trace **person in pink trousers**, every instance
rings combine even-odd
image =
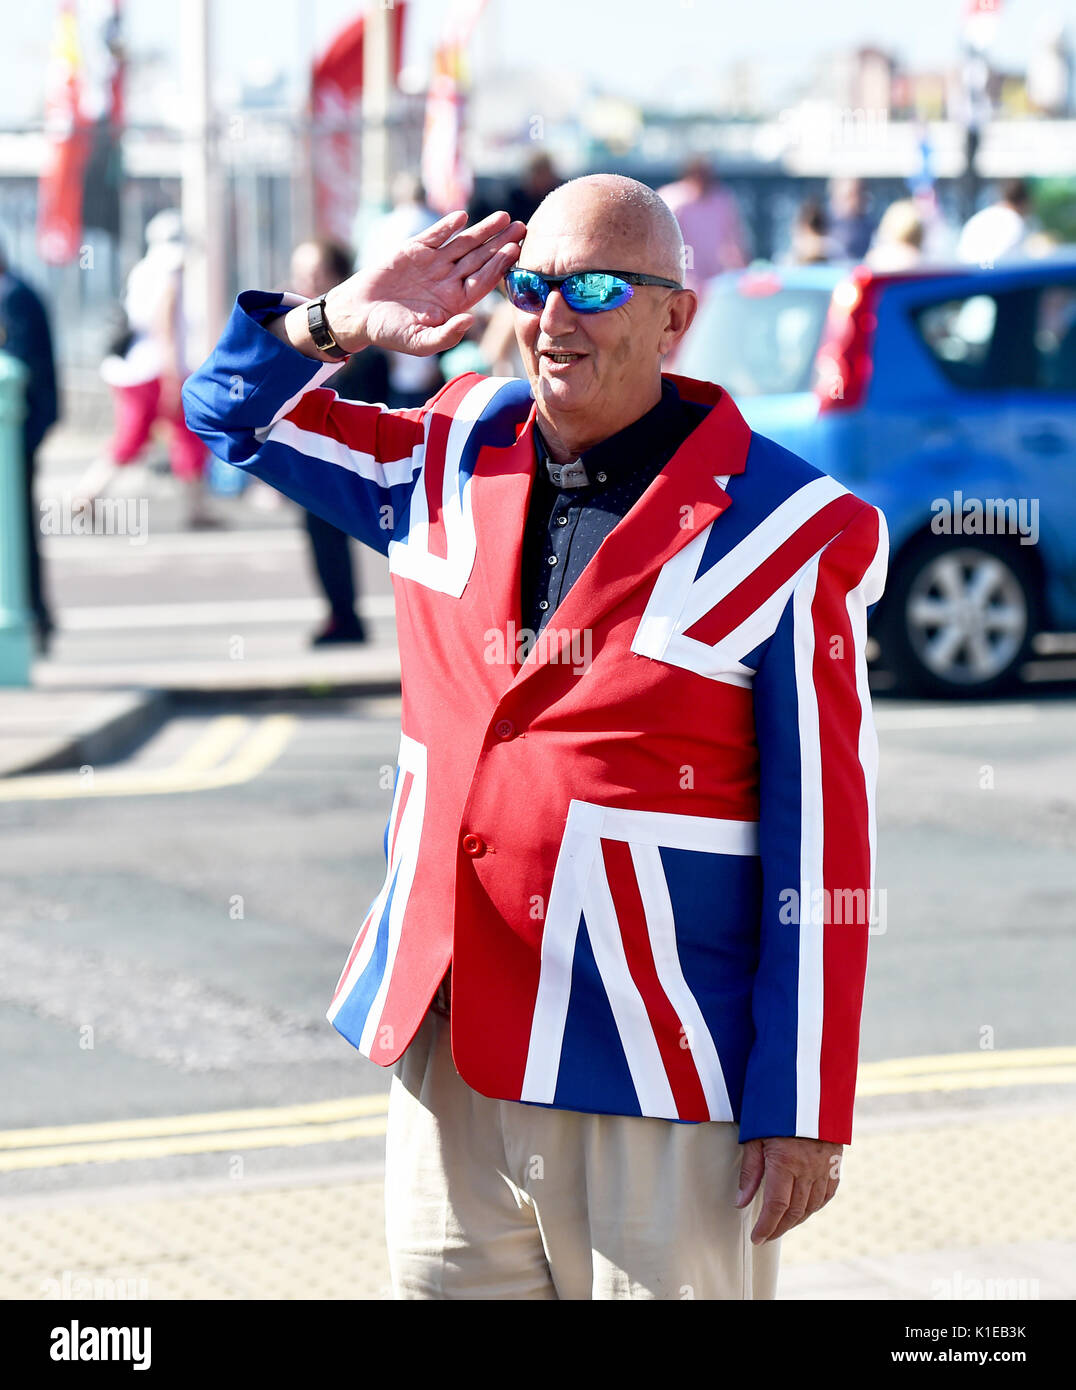
[[[170,425],[169,457],[172,474],[185,485],[189,499],[188,525],[195,526],[214,525],[217,519],[205,508],[206,448],[186,426],[180,392],[187,373],[183,303],[183,238],[179,212],[168,208],[154,216],[146,227],[147,251],[128,276],[124,305],[129,332],[122,354],[114,350],[103,361],[100,374],[112,389],[116,427],[105,458],[96,461],[80,484],[79,495],[91,506],[103,493],[119,468],[136,461],[142,454],[159,419]]]

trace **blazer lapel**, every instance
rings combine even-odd
[[[516,440],[507,446],[484,445],[479,452],[472,479],[472,508],[477,544],[477,560],[482,572],[482,587],[488,601],[491,626],[506,636],[506,663],[510,680],[518,669],[516,636],[521,627],[521,567],[524,535],[535,468],[534,431],[536,408],[532,400],[528,417],[516,426]]]

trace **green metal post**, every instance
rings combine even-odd
[[[28,605],[28,560],[26,543],[25,496],[25,468],[22,424],[25,413],[26,366],[10,355],[0,352],[0,686],[29,686],[33,648],[32,625]]]

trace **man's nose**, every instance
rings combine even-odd
[[[552,338],[563,336],[572,330],[576,323],[575,313],[566,302],[558,289],[551,289],[547,297],[539,319],[540,330],[547,336]]]

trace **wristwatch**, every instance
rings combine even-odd
[[[318,350],[335,359],[342,360],[350,355],[340,348],[332,334],[325,316],[325,296],[307,305],[308,326],[312,341]]]

